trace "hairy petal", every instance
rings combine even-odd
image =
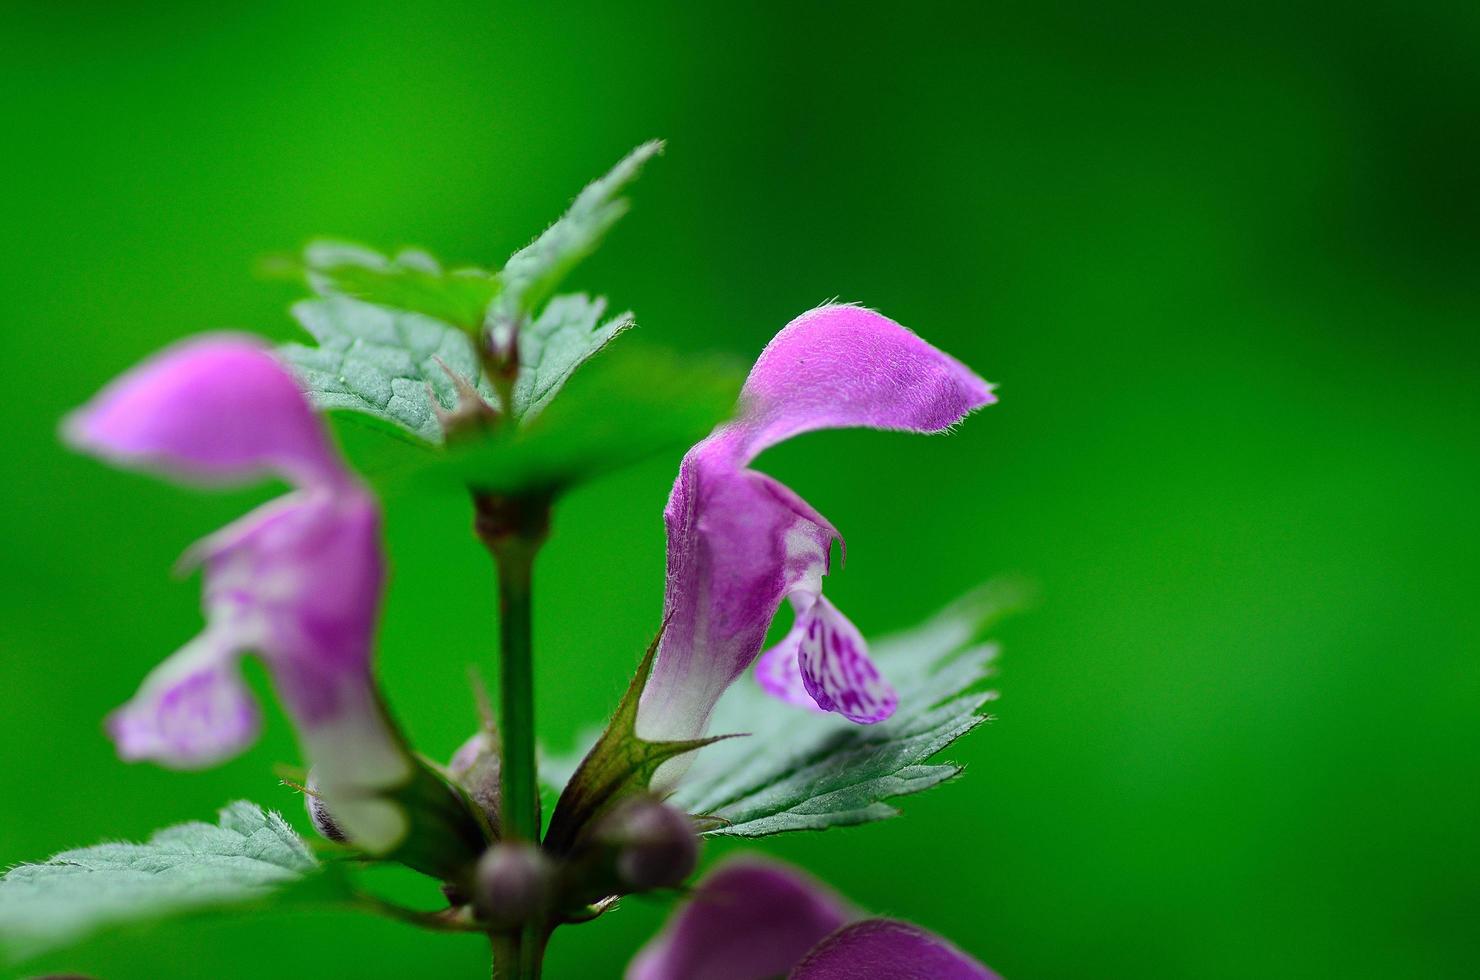
[[[889,716],[897,700],[870,663],[859,632],[831,606],[817,606],[832,541],[840,539],[832,525],[790,489],[745,467],[760,451],[795,434],[822,428],[857,426],[923,432],[941,431],[994,399],[989,385],[956,361],[888,318],[860,307],[831,305],[803,314],[778,333],[759,358],[742,391],[742,414],[691,449],[684,459],[665,512],[668,548],[664,635],[638,713],[638,733],[649,739],[677,739],[701,736],[720,694],[755,661],[779,604],[790,595],[798,605],[800,631],[781,646],[808,655],[793,671],[780,652],[769,658],[761,677],[767,689],[792,702],[799,700],[793,677],[803,681],[801,690],[817,704],[866,724]],[[681,759],[662,770],[658,783],[669,783],[682,773]],[[825,641],[807,642],[811,621]]]
[[[771,340],[756,362],[743,389],[744,414],[736,427],[743,433],[742,454],[746,463],[768,447],[802,433],[821,429],[857,427],[932,433],[949,428],[970,412],[996,401],[991,386],[968,368],[891,319],[863,307],[834,304],[817,308],[794,319]]]
[[[997,975],[941,938],[914,925],[890,919],[870,919],[847,926],[830,936],[809,953],[789,975],[790,980],[1000,980]]]
[[[63,438],[72,446],[126,467],[157,471],[177,478],[212,483],[240,483],[274,473],[298,485],[334,485],[344,480],[344,470],[331,450],[321,424],[290,374],[255,339],[223,334],[193,338],[164,351],[124,374],[63,422]]]
[[[837,532],[790,490],[769,477],[749,470],[730,471],[699,458],[686,460],[666,514],[670,544],[665,628],[639,710],[638,733],[649,739],[682,739],[702,735],[715,704],[726,688],[753,663],[780,602],[793,589],[816,591],[826,570],[830,545]]]
[[[689,900],[669,921],[662,931],[639,952],[628,968],[626,980],[756,980],[783,975],[823,938],[855,917],[852,907],[825,887],[791,868],[753,858],[736,858],[722,863],[699,884]]]

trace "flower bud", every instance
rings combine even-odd
[[[314,774],[311,770],[307,778],[304,795],[306,809],[310,820],[316,832],[329,841],[342,844],[348,843],[348,836],[334,819],[318,790],[318,785]]]
[[[483,812],[495,837],[499,836],[500,786],[500,759],[496,738],[489,732],[480,730],[455,751],[448,764],[448,772],[466,792],[475,805]]]
[[[691,818],[681,810],[652,798],[644,798],[627,803],[604,820],[599,833],[601,839],[616,848],[615,869],[622,884],[635,891],[678,886],[695,870],[700,843]]]
[[[549,860],[537,846],[522,842],[497,843],[486,851],[478,863],[476,874],[477,907],[485,919],[495,928],[504,929],[516,928],[540,915],[552,896],[554,870]]]

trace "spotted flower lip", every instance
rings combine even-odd
[[[762,451],[796,435],[824,428],[859,427],[927,433],[945,431],[972,411],[995,401],[991,386],[961,364],[889,318],[863,307],[833,304],[802,314],[779,332],[760,355],[742,390],[739,417],[718,429],[686,454],[664,512],[668,543],[664,631],[638,713],[638,734],[651,739],[682,739],[702,736],[720,695],[760,654],[767,628],[783,600],[790,600],[796,620],[787,636],[761,658],[756,677],[767,692],[790,703],[839,714],[858,724],[887,720],[897,706],[898,696],[867,656],[867,644],[857,628],[821,594],[832,543],[842,538],[830,523],[788,487],[747,467]]]
[[[411,771],[410,759],[382,709],[371,673],[373,637],[384,573],[378,507],[334,452],[323,426],[290,374],[256,340],[236,335],[206,335],[174,346],[124,374],[62,424],[68,444],[121,466],[155,472],[184,482],[232,485],[278,476],[295,488],[195,545],[186,558],[203,570],[203,608],[206,624],[202,632],[150,673],[133,699],[110,715],[106,726],[125,760],[151,760],[172,768],[202,768],[235,756],[254,741],[259,728],[258,710],[238,670],[241,655],[253,651],[264,661],[315,771],[316,786],[354,842],[372,851],[388,848],[404,833],[404,817],[374,791],[401,782]]]
[[[894,980],[901,977],[929,977],[933,980],[998,980],[997,975],[940,937],[907,922],[867,917],[822,884],[786,865],[742,855],[722,863],[705,878],[657,936],[630,963],[625,980],[758,980],[786,975],[794,980]]]

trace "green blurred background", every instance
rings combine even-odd
[[[848,535],[851,559],[828,592],[868,632],[903,627],[987,576],[1017,570],[1041,583],[1040,606],[1005,627],[999,719],[948,754],[969,766],[965,779],[908,801],[890,824],[774,840],[764,850],[803,863],[866,906],[938,929],[1011,977],[1473,977],[1480,954],[1476,512],[1480,280],[1480,5],[1234,3],[699,5],[228,2],[175,4],[36,2],[3,6],[3,362],[7,371],[0,607],[0,865],[197,816],[240,794],[300,814],[271,767],[296,755],[275,708],[259,746],[220,770],[188,775],[117,763],[98,720],[198,626],[197,585],[167,576],[180,550],[269,492],[197,495],[65,454],[54,441],[56,420],[118,371],[181,335],[226,325],[289,338],[291,288],[253,278],[254,261],[323,232],[495,265],[555,217],[574,192],[643,138],[665,136],[670,148],[635,188],[635,209],[575,280],[637,310],[646,341],[750,358],[789,317],[835,295],[879,307],[1001,383],[1002,402],[945,440],[855,432],[810,435],[769,453],[762,466],[803,493]],[[663,554],[660,513],[678,453],[579,491],[566,502],[540,573],[538,682],[541,731],[556,746],[611,704],[659,617]],[[464,666],[491,660],[490,572],[460,500],[387,499],[393,570],[380,662],[395,707],[424,749],[448,753],[474,726]],[[112,978],[486,976],[484,945],[348,915],[227,917],[114,935],[37,965]],[[619,913],[558,935],[549,962],[553,977],[612,977],[666,913],[663,902],[630,900]]]

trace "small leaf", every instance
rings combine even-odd
[[[607,727],[577,767],[558,799],[543,842],[545,848],[556,855],[570,852],[599,818],[630,797],[646,792],[654,774],[664,762],[728,737],[722,736],[682,741],[648,741],[637,736],[635,728],[639,700],[652,666],[658,643],[656,637],[646,653]]]
[[[474,334],[481,328],[490,304],[500,291],[500,279],[492,273],[474,267],[444,270],[434,257],[420,250],[405,250],[391,259],[361,245],[322,239],[310,244],[304,251],[304,266],[311,286],[322,296],[340,295],[402,311],[420,313]]]
[[[320,869],[318,861],[280,815],[240,800],[221,810],[217,825],[191,821],[158,831],[145,844],[109,843],[62,852],[44,863],[16,866],[0,877],[0,951],[12,958],[31,955],[72,942],[97,929],[259,900],[300,882]]]
[[[742,376],[738,366],[726,360],[680,357],[658,349],[621,350],[601,359],[575,379],[529,426],[474,444],[452,446],[434,465],[432,475],[491,493],[557,492],[670,448],[692,445],[733,412]]]
[[[478,391],[492,405],[497,397],[482,375],[470,337],[446,323],[418,313],[392,310],[343,296],[304,300],[294,305],[293,314],[319,344],[316,348],[292,343],[279,348],[279,354],[295,370],[316,406],[324,410],[349,409],[391,424],[433,444],[442,442],[443,434],[426,387],[430,384],[441,407],[449,410],[457,403],[454,385],[440,364],[468,379],[478,379]]]
[[[645,162],[662,150],[662,141],[650,141],[635,148],[606,175],[589,185],[579,194],[565,214],[530,244],[513,255],[499,275],[504,287],[496,305],[496,315],[513,322],[530,315],[552,294],[569,270],[593,251],[607,231],[629,208],[628,202],[617,195],[635,178]]]
[[[446,270],[429,254],[409,249],[389,258],[363,246],[329,240],[314,242],[305,250],[302,269],[320,298],[297,304],[293,313],[319,343],[317,349],[293,343],[280,349],[320,409],[358,412],[405,430],[427,442],[441,444],[444,435],[425,385],[432,384],[439,407],[450,410],[456,402],[451,382],[435,361],[438,357],[474,384],[488,403],[498,406],[496,391],[484,376],[474,345],[486,326],[497,337],[517,336],[520,356],[509,412],[523,424],[540,414],[579,366],[632,324],[630,312],[602,321],[606,300],[579,295],[550,298],[563,277],[596,246],[629,205],[619,194],[663,144],[653,141],[640,146],[579,194],[566,213],[529,245],[514,254],[498,275],[474,268]]]
[[[811,830],[862,823],[894,816],[898,811],[884,800],[924,790],[960,773],[959,766],[927,761],[985,720],[981,710],[994,696],[980,688],[997,650],[976,641],[982,631],[1021,604],[1022,589],[1001,583],[980,588],[909,633],[876,641],[870,655],[900,693],[900,707],[890,720],[874,726],[856,726],[834,714],[808,712],[767,697],[749,677],[735,684],[718,704],[710,730],[749,731],[752,737],[699,752],[674,801],[694,813],[715,817],[719,825],[707,830],[710,835],[756,837],[793,830]]]
[[[632,313],[625,312],[602,322],[606,304],[605,297],[589,298],[583,293],[552,298],[538,317],[519,332],[520,361],[518,377],[513,390],[513,414],[524,424],[545,408],[578,367],[604,348],[613,338],[633,325]]]

